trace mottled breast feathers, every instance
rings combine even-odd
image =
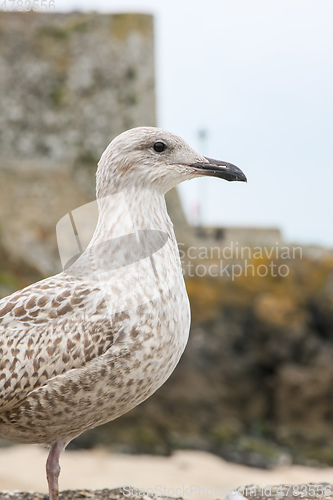
[[[77,279],[62,273],[34,284],[7,297],[0,301],[0,411],[8,410],[24,399],[31,391],[45,384],[49,379],[73,369],[84,366],[93,359],[103,354],[113,345],[114,337],[102,293],[97,287],[91,288]]]

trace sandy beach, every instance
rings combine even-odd
[[[227,492],[239,486],[253,484],[304,484],[309,482],[326,483],[333,483],[333,468],[319,469],[295,465],[280,467],[269,471],[230,463],[214,455],[198,451],[179,451],[168,457],[111,453],[103,449],[85,451],[66,451],[61,458],[60,489],[92,489],[113,488],[128,485],[159,494],[189,498],[194,500],[206,498],[224,498]],[[47,492],[45,473],[46,448],[26,445],[0,449],[0,490],[21,490]],[[129,487],[124,490],[125,496],[130,497],[132,491]]]

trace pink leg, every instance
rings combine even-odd
[[[49,492],[49,500],[59,500],[59,491],[58,480],[60,471],[59,460],[59,456],[65,445],[62,441],[55,441],[51,446],[46,464],[46,472],[48,484]]]

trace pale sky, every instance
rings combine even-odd
[[[235,163],[246,173],[249,183],[229,183],[216,179],[202,179],[181,185],[180,191],[187,214],[193,221],[194,217],[193,207],[199,202],[202,210],[202,221],[208,225],[271,226],[280,227],[286,240],[292,242],[322,244],[333,248],[333,202],[332,198],[333,178],[333,0],[128,0],[55,0],[58,11],[93,10],[110,13],[131,11],[153,13],[155,17],[158,125],[180,135],[203,154]],[[199,129],[207,129],[208,135],[205,142],[199,140]]]

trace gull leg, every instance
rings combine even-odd
[[[60,454],[64,447],[64,443],[61,441],[55,441],[51,446],[47,460],[46,465],[46,474],[48,483],[49,493],[49,500],[59,500],[59,489],[58,480],[60,472],[59,460]]]

